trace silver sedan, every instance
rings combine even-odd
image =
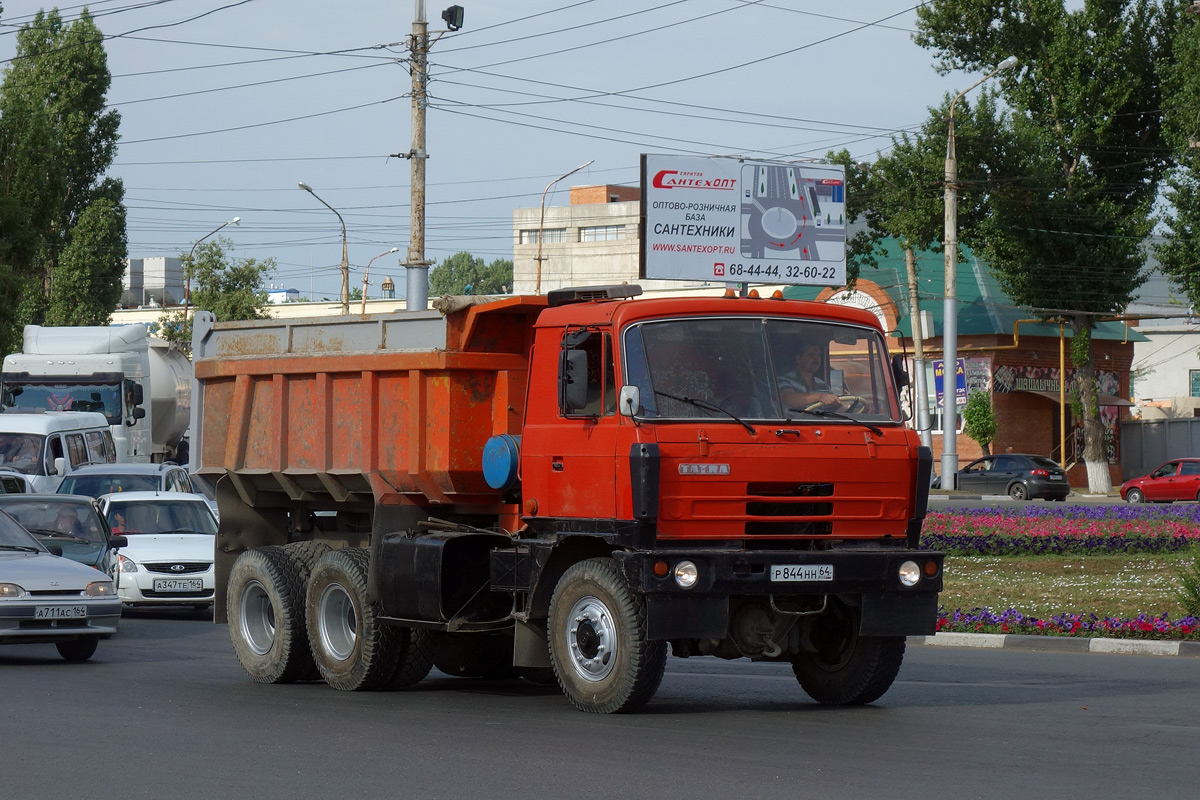
[[[109,576],[97,569],[79,564],[49,550],[6,513],[0,510],[0,644],[54,643],[62,657],[69,661],[84,661],[93,655],[101,638],[107,638],[116,633],[122,607]]]

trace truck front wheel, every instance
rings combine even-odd
[[[291,554],[279,546],[266,546],[245,551],[237,558],[230,573],[227,592],[227,604],[230,636],[238,659],[250,678],[260,683],[286,683],[311,677],[313,668],[305,630],[304,600],[305,596],[305,578],[303,565]]]
[[[660,684],[665,670],[666,642],[647,640],[645,607],[642,599],[629,590],[611,558],[597,558],[580,562],[567,569],[555,588],[550,604],[548,628],[553,669],[566,696],[580,710],[597,713],[617,713],[634,711],[650,700]]]
[[[403,644],[398,631],[378,622],[375,608],[367,600],[367,575],[369,554],[365,548],[345,548],[329,551],[317,559],[309,579],[306,604],[309,644],[316,665],[325,681],[334,688],[347,691],[376,689],[390,682],[395,675]]]
[[[899,671],[905,650],[905,637],[867,637],[858,635],[858,613],[853,609],[834,602],[828,612],[815,619],[808,634],[816,652],[802,652],[792,658],[793,670],[801,686],[810,697],[820,703],[830,705],[860,705],[875,701],[889,689]]]

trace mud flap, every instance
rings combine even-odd
[[[885,594],[865,594],[862,598],[862,609],[859,635],[876,637],[883,636],[930,635],[936,632],[938,597],[936,593],[889,593]]]

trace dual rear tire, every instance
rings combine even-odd
[[[262,683],[283,683],[321,678],[336,689],[361,690],[410,685],[423,679],[432,666],[432,651],[423,634],[381,624],[366,597],[368,551],[360,547],[331,550],[322,543],[311,542],[282,546],[268,546],[248,550],[238,557],[230,574],[227,596],[231,639],[240,663],[253,680]]]

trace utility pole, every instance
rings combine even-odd
[[[411,170],[410,242],[406,259],[402,264],[407,271],[406,309],[423,311],[428,309],[428,270],[430,262],[425,259],[425,228],[426,160],[428,156],[426,149],[426,134],[428,30],[425,0],[415,0],[415,14],[410,45],[411,53],[411,90],[412,116],[411,148],[408,154]]]
[[[944,245],[945,279],[943,350],[943,448],[941,456],[941,489],[956,489],[958,464],[957,445],[957,328],[958,318],[956,273],[957,267],[957,162],[955,146],[955,126],[954,113],[957,102],[973,89],[1000,72],[1017,65],[1017,57],[1009,56],[990,72],[954,97],[949,107],[944,196]]]

